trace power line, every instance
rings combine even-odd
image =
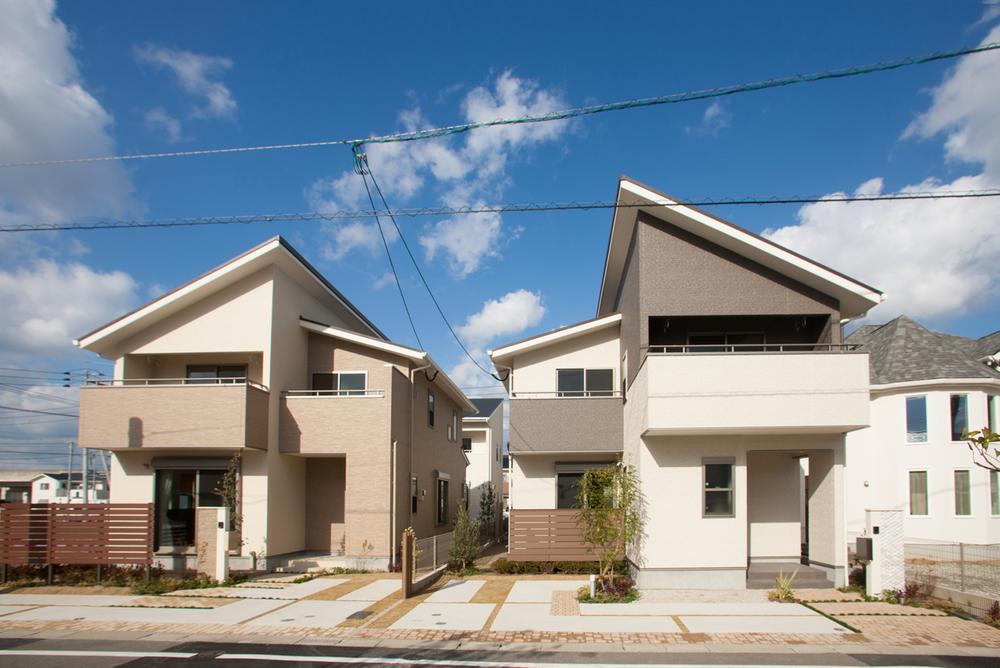
[[[33,413],[77,418],[80,416],[64,413],[60,413],[48,411],[22,408],[2,405],[0,405],[0,409],[5,410],[9,410],[19,412]]]
[[[374,175],[369,168],[368,173],[394,227],[408,255],[437,311],[457,343],[468,358],[482,371],[500,381],[506,380],[500,378],[484,367],[469,351],[450,323],[429,285],[402,232],[395,219]]]
[[[8,388],[8,389],[22,394],[28,396],[42,398],[52,402],[73,406],[78,406],[80,402],[56,395],[26,390],[17,386],[4,383],[0,383],[0,388]]]
[[[88,231],[92,230],[158,228],[286,222],[338,221],[377,218],[381,216],[422,217],[501,213],[528,213],[637,208],[651,206],[647,203],[623,203],[604,201],[571,201],[563,202],[509,203],[483,206],[434,207],[402,209],[346,210],[250,214],[246,215],[181,217],[140,220],[113,219],[91,222],[61,223],[46,223],[0,226],[0,232],[10,233],[46,231]],[[655,206],[674,207],[695,206],[699,207],[822,204],[861,202],[885,202],[919,200],[943,200],[1000,197],[1000,189],[957,191],[912,191],[874,195],[804,195],[757,197],[710,197],[685,200],[655,202]]]
[[[864,65],[782,77],[727,86],[571,108],[543,114],[460,124],[442,127],[349,139],[345,138],[306,142],[165,152],[159,152],[0,163],[0,168],[64,165],[86,163],[184,157],[338,146],[360,146],[365,144],[407,142],[453,135],[488,127],[549,122],[602,113],[709,99],[806,83],[854,77],[919,65],[1000,49],[1000,41],[974,46]]]
[[[420,350],[424,348],[416,329],[402,286],[382,226],[381,220],[377,215],[375,220],[401,300],[413,334]],[[367,179],[369,173],[366,156],[358,150],[354,150],[355,156],[356,171],[363,179],[366,192],[373,211],[376,207]]]

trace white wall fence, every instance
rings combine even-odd
[[[1000,544],[977,544],[963,543],[941,544],[926,544],[906,543],[905,547],[906,581],[917,583],[933,589],[934,596],[951,600],[977,614],[985,614],[994,600],[1000,600]]]

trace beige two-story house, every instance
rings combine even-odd
[[[847,561],[844,521],[845,434],[869,425],[868,356],[843,343],[842,326],[881,302],[881,292],[628,178],[621,178],[595,318],[497,348],[489,353],[510,395],[510,557],[516,559],[580,559],[586,552],[564,541],[570,535],[579,479],[587,468],[622,461],[636,471],[645,500],[645,535],[627,553],[642,588],[735,588],[773,585],[776,570],[800,570],[798,585],[845,584]]]
[[[396,565],[401,531],[412,525],[420,538],[450,531],[464,485],[466,460],[461,450],[460,417],[475,407],[426,352],[392,342],[284,240],[276,237],[79,339],[77,345],[114,361],[114,378],[81,389],[79,446],[112,451],[111,502],[155,503],[155,551],[160,563],[173,567],[191,566],[198,538],[196,509],[222,505],[221,482],[236,453],[240,455],[239,503],[242,527],[231,543],[233,566],[269,568],[285,565],[359,565],[381,569]]]

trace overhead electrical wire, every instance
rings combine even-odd
[[[4,405],[0,405],[0,410],[8,410],[18,412],[32,413],[77,418],[80,416],[73,414],[61,413],[42,410],[29,409]]]
[[[503,382],[507,377],[501,378],[483,366],[470,352],[451,324],[430,287],[395,218],[373,172],[368,167],[368,173],[388,215],[408,255],[436,309],[449,331],[464,353],[478,369],[499,381]]]
[[[382,216],[421,217],[502,213],[526,213],[637,208],[651,206],[647,203],[623,203],[603,201],[564,202],[514,203],[481,206],[437,207],[403,209],[345,210],[250,214],[245,215],[181,217],[140,220],[113,219],[89,222],[41,223],[22,225],[0,225],[0,233],[51,231],[89,231],[94,230],[160,228],[223,225],[242,225],[281,222],[302,222],[370,219]],[[943,200],[1000,197],[1000,189],[958,191],[912,191],[875,195],[781,196],[759,197],[722,197],[656,202],[655,206],[674,207],[697,206],[701,207],[750,205],[754,206],[906,201],[915,200]]]
[[[727,86],[577,107],[541,114],[512,118],[504,118],[382,135],[279,144],[98,156],[87,156],[48,160],[22,161],[0,163],[0,168],[45,166],[103,162],[187,157],[338,146],[362,146],[366,144],[403,142],[422,140],[464,133],[477,129],[500,126],[549,122],[602,113],[703,100],[806,83],[854,77],[946,60],[1000,49],[1000,41],[985,44],[864,65],[804,74],[798,74]]]
[[[413,334],[419,349],[423,350],[424,348],[416,328],[397,272],[394,263],[385,235],[380,218],[376,215],[375,220],[399,294]],[[356,172],[362,177],[367,195],[373,211],[377,208],[368,183],[368,170],[367,159],[364,154],[355,149],[355,158]]]

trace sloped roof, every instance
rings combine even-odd
[[[883,294],[876,289],[760,236],[690,205],[684,205],[677,199],[642,184],[623,175],[619,181],[616,200],[619,206],[614,210],[597,309],[598,317],[611,313],[621,281],[639,211],[644,212],[791,278],[822,293],[838,299],[842,316],[846,318],[858,318],[883,301]]]
[[[985,341],[996,334],[977,340],[929,330],[904,315],[881,326],[863,326],[847,337],[846,343],[858,344],[860,348],[870,353],[870,382],[875,385],[941,379],[1000,379],[1000,373],[981,362],[977,350],[983,345],[990,345]]]
[[[474,417],[486,419],[490,417],[493,413],[503,402],[503,398],[474,398],[470,400],[477,410],[477,413],[467,411],[464,415],[465,418]]]

